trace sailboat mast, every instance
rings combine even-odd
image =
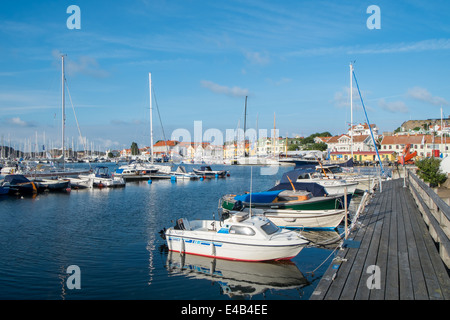
[[[246,123],[247,107],[247,95],[245,98],[245,104],[244,121],[244,157],[247,157],[246,144]]]
[[[350,145],[351,153],[352,160],[354,156],[353,153],[353,101],[352,97],[353,87],[352,82],[353,84],[352,78],[353,80],[353,66],[351,62],[350,65],[350,106],[351,110],[350,131],[351,141]]]
[[[64,144],[65,136],[65,84],[64,65],[64,55],[61,55],[62,61],[62,81],[61,79],[62,85],[62,143],[62,156],[63,168],[65,168],[65,162],[64,158],[65,150]]]
[[[150,104],[150,139],[151,157],[151,164],[153,164],[153,134],[152,115],[152,86],[151,77],[151,73],[149,73],[149,86]]]

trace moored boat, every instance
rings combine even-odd
[[[30,181],[34,182],[39,192],[65,192],[70,193],[71,189],[70,181],[61,179],[51,179],[37,178],[35,179],[31,179]]]
[[[189,221],[185,219],[178,219],[176,226],[161,231],[163,236],[166,240],[169,250],[184,253],[229,260],[250,261],[287,260],[295,257],[309,241],[296,232],[278,228],[267,218],[260,216],[251,216],[247,213],[242,212],[222,221],[208,220],[197,220]]]
[[[321,210],[300,210],[278,209],[269,209],[265,210],[261,209],[252,209],[252,215],[262,215],[269,219],[276,225],[282,228],[289,228],[311,230],[333,230],[337,228],[343,220],[346,214],[345,209]],[[232,215],[237,212],[230,211],[229,214]],[[248,212],[248,208],[243,210]]]
[[[305,210],[324,210],[339,209],[344,207],[344,194],[328,195],[323,187],[316,183],[281,183],[266,191],[239,195],[228,194],[223,196],[221,200],[223,208],[229,210],[240,210],[239,206],[241,206],[264,209],[282,209]],[[351,198],[351,194],[347,194],[348,204]]]
[[[201,166],[200,169],[193,169],[194,173],[200,176],[206,177],[209,178],[220,177],[224,177],[227,175],[228,171],[224,170],[211,170],[213,169],[209,166]]]
[[[175,171],[171,171],[169,174],[170,174],[172,179],[179,180],[177,179],[184,180],[193,180],[198,179],[201,177],[193,172],[187,172],[185,167],[180,165]]]
[[[358,183],[354,181],[348,181],[342,178],[338,178],[327,176],[328,175],[323,176],[314,169],[312,168],[297,168],[293,170],[285,173],[282,177],[280,183],[297,182],[311,182],[316,183],[324,187],[326,192],[330,195],[340,194],[344,194],[346,190],[346,192],[353,195],[355,193]]]
[[[92,188],[93,186],[93,179],[89,178],[79,178],[81,177],[76,178],[68,177],[64,179],[68,181],[69,181],[72,188],[73,189],[79,189]]]
[[[93,187],[109,187],[107,188],[116,187],[125,187],[125,180],[121,177],[114,176],[109,173],[108,167],[104,166],[99,166],[94,169],[94,172],[87,175],[79,175],[79,178],[84,179],[92,179]]]
[[[28,180],[24,175],[16,174],[12,174],[10,175],[6,175],[3,181],[2,186],[3,187],[9,188],[9,194],[19,194],[23,195],[36,194],[38,193],[38,189],[36,185],[33,181]]]

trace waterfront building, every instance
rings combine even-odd
[[[418,135],[403,135],[385,136],[381,142],[381,151],[393,151],[397,153],[397,154],[401,154],[404,149],[407,145],[410,145],[410,153],[417,151],[417,157],[428,157],[433,156],[446,157],[449,152],[450,142],[450,138],[445,136],[441,137],[436,136],[432,135],[416,134]]]
[[[378,157],[377,156],[376,151],[353,151],[353,157],[354,161],[362,163],[368,162],[372,163],[378,161]],[[352,156],[352,153],[349,151],[334,151],[330,153],[330,160],[335,161],[349,160]],[[392,162],[396,161],[397,157],[397,153],[393,151],[378,151],[382,162]]]
[[[277,156],[281,154],[286,154],[287,152],[288,147],[287,142],[287,138],[283,138],[279,137],[277,138],[263,137],[258,140],[256,144],[256,155],[263,157],[270,156]]]

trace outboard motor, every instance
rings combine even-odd
[[[166,240],[166,234],[165,236],[166,228],[163,228],[163,229],[159,231],[159,233],[162,239]]]

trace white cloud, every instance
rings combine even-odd
[[[336,92],[332,101],[337,107],[345,108],[350,107],[350,99],[349,95],[350,89],[349,87],[345,87],[340,91]],[[356,107],[357,104],[355,102],[360,101],[359,95],[358,91],[356,87],[353,87],[353,92],[352,96],[353,100],[353,107]]]
[[[77,61],[70,59],[69,58],[65,59],[65,70],[67,74],[72,75],[79,73],[99,78],[103,78],[109,76],[109,73],[105,70],[101,69],[96,59],[90,56],[80,56]],[[61,59],[61,53],[57,50],[53,50],[52,55],[56,58]]]
[[[432,95],[427,89],[419,87],[415,87],[408,90],[407,94],[410,98],[423,102],[438,106],[449,106],[450,104],[447,100],[441,97],[435,96]]]
[[[236,86],[232,87],[223,86],[210,81],[202,80],[201,83],[202,86],[217,94],[223,94],[228,96],[237,97],[244,97],[248,95],[250,90],[246,89],[240,88]]]
[[[373,45],[362,46],[358,45],[350,46],[322,47],[308,48],[288,53],[287,56],[322,56],[338,54],[346,54],[350,55],[363,54],[375,54],[396,53],[419,52],[427,51],[446,50],[450,50],[450,39],[429,39],[420,41],[405,43],[407,42],[393,43],[381,43]]]
[[[10,125],[18,127],[34,127],[35,125],[29,122],[27,122],[23,120],[19,117],[14,117],[7,120],[5,121]]]
[[[268,53],[254,52],[245,51],[244,54],[248,62],[252,63],[250,64],[264,65],[268,64],[270,61],[270,59]]]
[[[401,101],[389,102],[387,102],[383,99],[379,99],[378,101],[378,105],[383,109],[389,112],[394,113],[407,113],[410,111],[409,110],[405,103]]]

